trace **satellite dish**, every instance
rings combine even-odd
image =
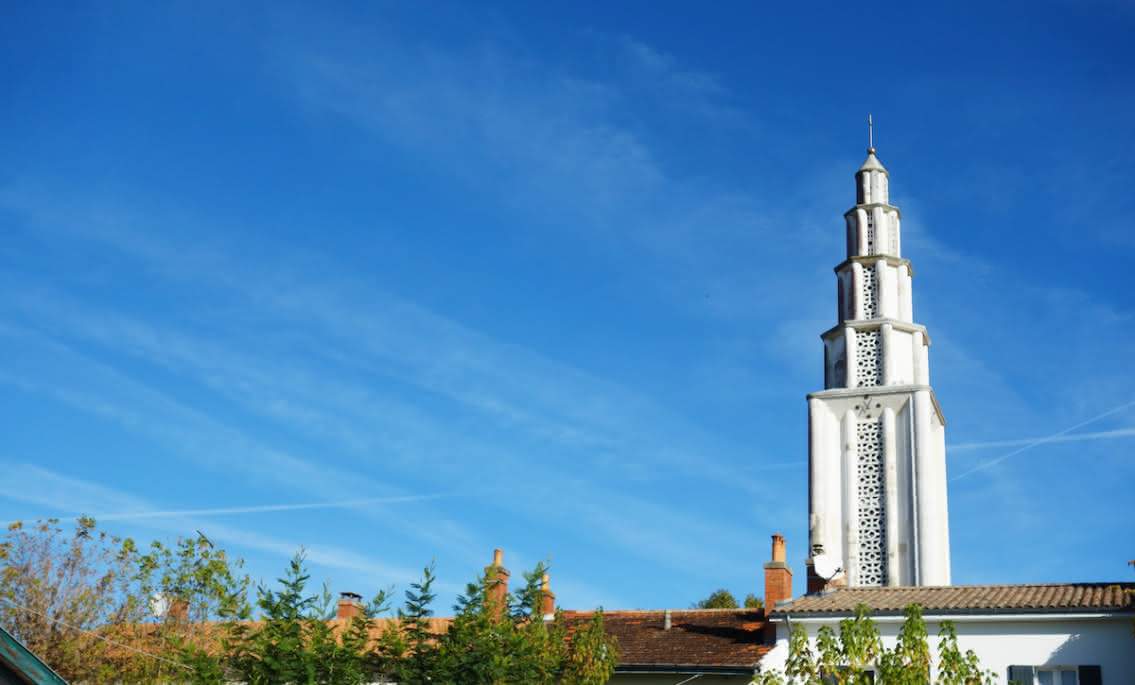
[[[826,581],[831,581],[843,575],[843,570],[840,565],[841,561],[825,553],[821,553],[812,557],[814,572]]]
[[[162,592],[158,592],[151,596],[150,601],[150,606],[152,614],[158,618],[162,618],[166,616],[169,611],[171,603],[169,596]]]

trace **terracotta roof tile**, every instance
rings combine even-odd
[[[632,670],[636,667],[654,668],[680,666],[751,669],[772,646],[764,641],[763,630],[767,623],[763,610],[739,609],[735,610],[671,610],[671,629],[664,629],[665,611],[604,611],[605,630],[617,638],[620,652],[619,670]],[[591,613],[567,612],[568,624],[587,619]]]
[[[387,630],[398,626],[401,620],[394,618],[377,618],[369,620],[369,638],[378,639]],[[426,631],[432,635],[444,635],[454,621],[454,617],[428,617]],[[337,619],[326,621],[336,632],[344,632],[350,628],[351,619]]]
[[[767,624],[763,610],[739,609],[735,610],[671,610],[671,629],[664,629],[664,611],[604,611],[605,629],[617,638],[620,652],[619,670],[722,670],[745,671],[753,669],[760,659],[773,646],[764,641],[764,629]],[[208,651],[218,650],[221,638],[226,634],[224,622],[182,625],[177,631]],[[132,635],[114,635],[115,639],[139,646],[160,638],[157,623],[135,624]],[[371,619],[369,625],[371,639],[377,639],[384,631],[398,625],[397,618]],[[429,618],[428,631],[435,635],[445,634],[453,620],[452,616]],[[591,617],[591,612],[568,611],[564,614],[570,630]],[[336,632],[343,632],[351,625],[347,618],[327,621]],[[258,626],[258,622],[249,622],[250,627]]]
[[[826,594],[800,597],[784,605],[779,605],[773,614],[822,614],[851,612],[858,604],[866,604],[876,613],[901,613],[906,606],[918,602],[926,612],[964,613],[975,612],[1047,612],[1135,611],[1135,598],[1130,591],[1135,589],[1135,583],[1064,583],[1060,584],[1031,584],[874,588],[840,588]]]

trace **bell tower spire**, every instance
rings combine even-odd
[[[837,276],[837,325],[823,334],[825,369],[823,390],[809,395],[809,526],[811,549],[842,560],[848,585],[949,585],[950,575],[944,429],[945,421],[929,383],[928,332],[912,318],[912,264],[901,255],[901,211],[889,203],[889,173],[875,154],[870,114],[868,155],[856,173],[856,205],[845,213],[846,259],[834,268]]]

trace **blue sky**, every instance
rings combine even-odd
[[[915,318],[932,332],[931,379],[946,417],[954,582],[963,583],[1128,579],[1135,479],[1135,342],[1130,273],[1135,257],[1134,7],[1127,2],[761,7],[754,3],[628,3],[360,3],[321,7],[290,3],[4,3],[0,35],[0,520],[93,514],[113,530],[147,539],[204,533],[246,560],[255,578],[273,578],[302,543],[316,578],[363,594],[410,580],[434,557],[441,577],[441,611],[501,546],[514,573],[551,556],[553,588],[566,608],[685,607],[718,587],[760,594],[771,533],[785,533],[801,591],[806,539],[806,393],[823,387],[821,333],[835,323],[835,265],[843,259],[842,214],[854,201],[853,173],[864,157],[866,112],[874,112],[878,153],[891,172],[892,201],[904,211],[904,255],[915,263]]]

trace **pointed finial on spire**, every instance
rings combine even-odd
[[[868,154],[875,154],[875,149],[873,145],[873,129],[872,116],[869,112],[867,120],[869,131],[869,143]]]

